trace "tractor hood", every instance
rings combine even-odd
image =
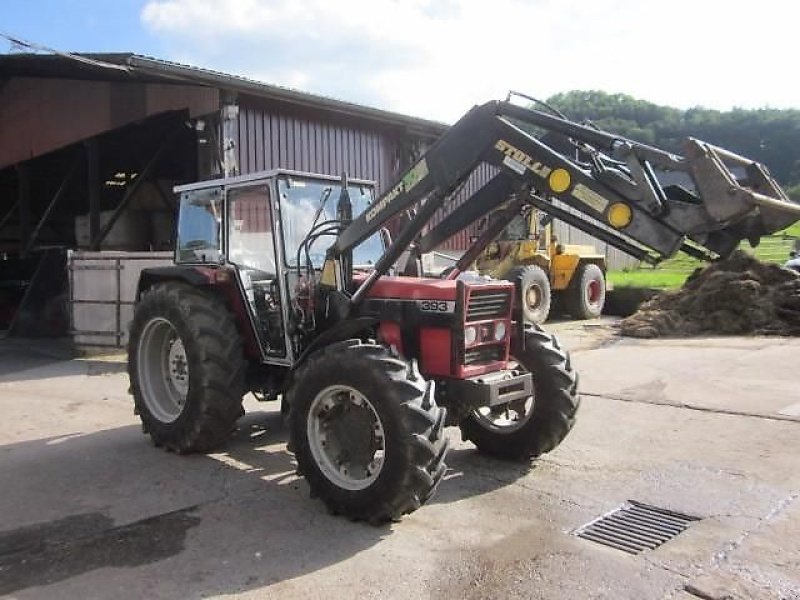
[[[380,299],[439,300],[454,301],[457,297],[457,282],[452,280],[426,278],[382,276],[378,279],[365,298]],[[358,272],[354,277],[355,284],[361,284],[367,276]]]

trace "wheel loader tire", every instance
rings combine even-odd
[[[520,299],[524,322],[532,324],[540,324],[545,322],[549,316],[551,304],[551,288],[548,275],[541,267],[534,265],[513,268],[505,278],[515,283],[517,287],[518,298]]]
[[[475,444],[479,451],[498,458],[515,460],[533,458],[550,451],[559,445],[573,427],[580,400],[578,393],[578,377],[571,364],[569,354],[560,348],[557,338],[543,331],[537,326],[529,326],[525,332],[525,348],[520,348],[516,342],[512,353],[520,365],[533,376],[533,397],[497,407],[493,410],[488,407],[476,410],[460,424],[463,436]]]
[[[299,470],[307,479],[312,495],[321,498],[332,513],[377,524],[400,517],[417,509],[431,497],[447,470],[444,461],[449,442],[444,435],[445,410],[435,404],[433,385],[427,384],[417,370],[415,363],[410,364],[394,356],[383,346],[358,340],[349,340],[333,344],[314,353],[295,374],[289,396],[292,443]]]
[[[137,305],[131,327],[128,350],[129,358],[129,376],[136,409],[142,422],[145,433],[149,433],[155,445],[180,453],[208,451],[220,445],[234,429],[237,419],[243,414],[242,403],[245,367],[241,338],[231,314],[222,300],[212,294],[179,282],[170,282],[156,285],[145,292]]]
[[[591,263],[582,263],[577,269],[569,286],[565,292],[564,298],[567,312],[575,318],[580,319],[587,319],[598,318],[601,314],[604,306],[606,293],[606,281],[602,270],[598,265]]]

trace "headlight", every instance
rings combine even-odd
[[[465,327],[464,333],[464,337],[465,345],[467,346],[471,345],[475,343],[477,339],[477,327]]]
[[[499,322],[495,324],[494,334],[494,338],[497,342],[503,340],[506,334],[506,326],[504,322]]]

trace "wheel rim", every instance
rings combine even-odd
[[[484,427],[495,432],[510,434],[525,426],[532,417],[535,400],[533,395],[516,400],[504,405],[479,407],[473,413],[477,421]]]
[[[535,311],[539,309],[543,296],[542,291],[538,285],[532,284],[526,288],[524,296],[526,305],[530,311]]]
[[[596,305],[600,301],[601,293],[601,286],[599,281],[593,279],[588,282],[586,288],[587,300],[589,304]]]
[[[137,351],[138,380],[144,403],[152,415],[161,422],[168,423],[175,421],[181,414],[185,405],[189,387],[189,367],[184,345],[172,324],[166,319],[158,317],[150,320],[143,328]]]
[[[361,490],[370,486],[379,476],[385,460],[385,434],[380,418],[374,407],[364,395],[350,386],[334,385],[321,390],[312,402],[307,419],[307,436],[311,454],[324,475],[338,487],[348,490]]]

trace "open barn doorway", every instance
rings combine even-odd
[[[206,141],[184,110],[160,114],[79,142],[0,171],[0,332],[5,335],[58,337],[70,334],[68,252],[78,250],[137,252],[169,251],[172,247],[176,208],[171,190],[174,185],[198,179],[198,145]]]

